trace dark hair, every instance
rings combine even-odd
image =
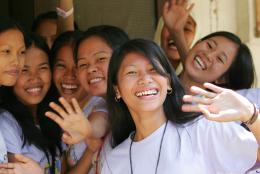
[[[36,32],[39,26],[43,21],[48,20],[57,20],[58,18],[56,11],[47,11],[49,12],[45,12],[38,15],[33,22],[31,29],[32,32]],[[74,26],[75,30],[78,30],[79,28],[76,22],[74,22]]]
[[[25,45],[27,45],[26,38],[26,33],[23,27],[16,21],[10,18],[1,16],[0,19],[0,33],[4,32],[11,29],[16,29],[18,30],[23,34]]]
[[[27,106],[20,101],[18,99],[14,93],[12,87],[2,87],[2,94],[3,102],[1,103],[1,107],[9,111],[17,121],[21,127],[23,136],[23,147],[27,142],[30,146],[32,144],[44,152],[50,164],[51,168],[50,172],[53,174],[55,173],[55,157],[59,155],[56,150],[59,149],[61,154],[61,130],[59,126],[49,118],[45,116],[45,111],[51,110],[49,106],[48,106],[50,101],[57,101],[58,94],[53,84],[51,86],[43,100],[37,106],[37,117],[39,122],[40,130],[36,125],[33,118],[32,114],[28,106]],[[34,46],[42,50],[49,56],[49,49],[47,45],[41,37],[35,34],[31,34],[29,38],[29,47]],[[51,154],[51,161],[50,163],[49,154]]]
[[[75,45],[75,42],[79,37],[82,33],[83,32],[76,30],[78,31],[68,31],[61,34],[56,38],[53,44],[51,51],[51,62],[50,62],[52,70],[53,70],[54,66],[55,62],[56,64],[56,59],[58,51],[63,47],[65,46],[69,46],[73,49]]]
[[[123,30],[119,28],[114,26],[104,25],[98,25],[100,26],[95,26],[90,28],[85,31],[82,35],[76,42],[75,48],[74,51],[74,58],[76,63],[77,61],[77,55],[78,49],[81,43],[85,40],[89,38],[89,37],[96,36],[102,39],[110,46],[113,51],[118,47],[124,43],[129,40],[129,38],[127,34]]]
[[[109,113],[109,119],[111,128],[112,138],[111,143],[113,147],[119,144],[127,138],[131,132],[135,130],[135,125],[127,106],[122,99],[118,103],[115,99],[116,95],[113,86],[118,84],[118,72],[122,62],[127,54],[131,53],[135,53],[140,54],[147,58],[153,66],[158,73],[165,77],[169,78],[171,86],[173,90],[172,94],[168,94],[163,104],[164,111],[167,119],[174,123],[179,124],[187,123],[192,120],[198,116],[198,114],[190,113],[186,113],[182,112],[181,107],[183,103],[182,98],[185,93],[183,88],[171,65],[169,61],[159,46],[155,43],[151,41],[147,40],[139,39],[130,40],[114,51],[109,66],[108,74],[108,78],[107,101]]]
[[[224,37],[237,44],[238,46],[238,50],[236,56],[228,70],[223,74],[222,78],[224,78],[225,83],[223,84],[216,84],[230,89],[235,90],[251,88],[254,82],[255,78],[256,78],[254,65],[252,56],[250,51],[248,47],[243,43],[242,42],[238,36],[232,33],[225,31],[218,31],[220,32],[215,32],[208,35],[201,39],[202,41],[213,37],[219,36]]]

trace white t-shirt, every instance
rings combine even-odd
[[[35,161],[40,164],[41,167],[45,169],[45,174],[49,173],[50,164],[49,166],[48,160],[44,152],[39,149],[34,145],[29,145],[27,142],[23,147],[23,141],[22,130],[18,123],[15,119],[9,112],[5,111],[0,114],[0,130],[2,133],[4,140],[6,144],[7,152],[9,152],[15,154],[22,154],[28,157],[29,157]],[[56,159],[55,165],[55,169],[57,174],[60,173],[61,169],[61,160],[58,156]],[[51,160],[51,155],[49,155],[49,159]]]
[[[83,141],[79,142],[81,143],[75,144],[70,146],[68,150],[68,162],[70,166],[74,166],[80,159],[82,156],[84,152],[87,147],[87,144]],[[92,97],[88,103],[84,108],[83,111],[86,117],[88,117],[89,116],[91,112],[106,112],[107,114],[107,110],[106,106],[105,101],[104,99],[100,97],[94,97],[96,96]]]
[[[236,92],[245,97],[250,101],[253,103],[255,103],[259,108],[260,106],[260,88],[252,88],[250,89],[245,89],[236,91]],[[246,173],[249,174],[255,174],[260,173],[260,162],[257,162],[252,169],[251,169]]]
[[[196,174],[244,174],[246,170],[253,166],[256,160],[258,145],[253,134],[244,129],[244,128],[235,122],[221,123],[206,120],[204,117],[191,124],[187,124],[182,127],[178,127],[170,122],[168,123],[162,145],[157,174],[171,174],[175,173],[180,174],[185,174],[189,173]],[[165,124],[144,139],[137,142],[133,142],[132,147],[132,163],[133,173],[138,174],[142,174],[147,173],[154,174],[158,157],[160,143]],[[105,154],[105,158],[102,162],[101,174],[131,174],[129,152],[131,142],[130,137],[112,150],[109,150],[108,154]]]
[[[260,106],[260,88],[249,88],[251,89],[246,89],[235,91],[246,98],[253,103],[255,103],[259,108]]]
[[[4,140],[2,136],[2,134],[0,130],[0,163],[4,163],[8,162],[7,157],[7,151]]]

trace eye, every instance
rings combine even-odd
[[[79,70],[80,69],[84,69],[89,67],[89,64],[83,63],[79,64],[78,65]]]
[[[148,70],[151,72],[157,72],[154,67],[153,67]]]
[[[213,48],[210,42],[207,42],[207,45],[209,49],[212,49]]]
[[[19,54],[22,55],[24,55],[26,51],[27,50],[21,50]]]
[[[0,52],[7,54],[11,52],[9,49],[5,49]]]
[[[24,73],[28,72],[28,69],[23,68],[22,70],[21,68],[21,72]]]
[[[99,60],[97,61],[101,62],[105,62],[107,58],[105,57],[101,57],[97,59]]]
[[[49,66],[42,66],[41,65],[40,70],[48,70],[49,68]]]
[[[65,65],[61,63],[57,63],[56,65],[55,63],[55,67],[60,68],[65,68]]]
[[[128,71],[127,70],[126,75],[133,75],[137,74],[137,72],[132,70],[130,71]]]
[[[224,64],[224,62],[222,58],[221,57],[217,57],[217,59],[220,63]]]

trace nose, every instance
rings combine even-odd
[[[208,61],[212,63],[216,58],[217,56],[216,57],[216,52],[214,51],[208,51],[206,54],[206,56],[208,60]]]
[[[29,81],[32,82],[36,82],[40,81],[40,75],[38,71],[36,70],[34,71],[30,71],[29,76]]]
[[[146,73],[144,73],[140,74],[140,76],[138,82],[139,85],[146,85],[152,83],[152,79],[150,75]]]
[[[77,68],[73,68],[66,70],[66,71],[64,75],[65,78],[70,79],[76,79],[77,78],[76,69]]]
[[[89,65],[87,72],[90,74],[91,73],[97,72],[97,66],[95,65]]]

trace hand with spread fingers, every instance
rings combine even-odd
[[[177,32],[183,31],[189,15],[194,5],[194,4],[189,5],[188,0],[166,0],[166,1],[163,8],[163,19],[165,24],[169,31],[173,34]]]
[[[75,144],[83,140],[88,136],[91,135],[91,130],[92,132],[91,126],[87,118],[86,118],[77,101],[73,98],[71,104],[69,104],[62,96],[59,100],[63,107],[62,107],[57,104],[53,102],[50,103],[50,106],[56,113],[49,111],[45,113],[46,116],[53,120],[62,128],[64,132],[62,136],[62,139],[65,143],[70,144]]]
[[[43,168],[41,168],[39,164],[33,160],[29,158],[19,154],[15,154],[14,157],[17,162],[11,163],[6,163],[0,164],[0,174],[44,174],[44,172]]]
[[[251,119],[252,115],[254,115],[254,105],[242,96],[231,90],[219,87],[215,85],[208,83],[204,83],[204,87],[210,90],[211,92],[195,86],[191,87],[191,92],[194,93],[194,96],[190,95],[185,95],[183,98],[184,102],[187,102],[191,104],[184,104],[181,109],[185,112],[202,112],[205,117],[210,120],[221,122],[238,121],[246,122]]]

